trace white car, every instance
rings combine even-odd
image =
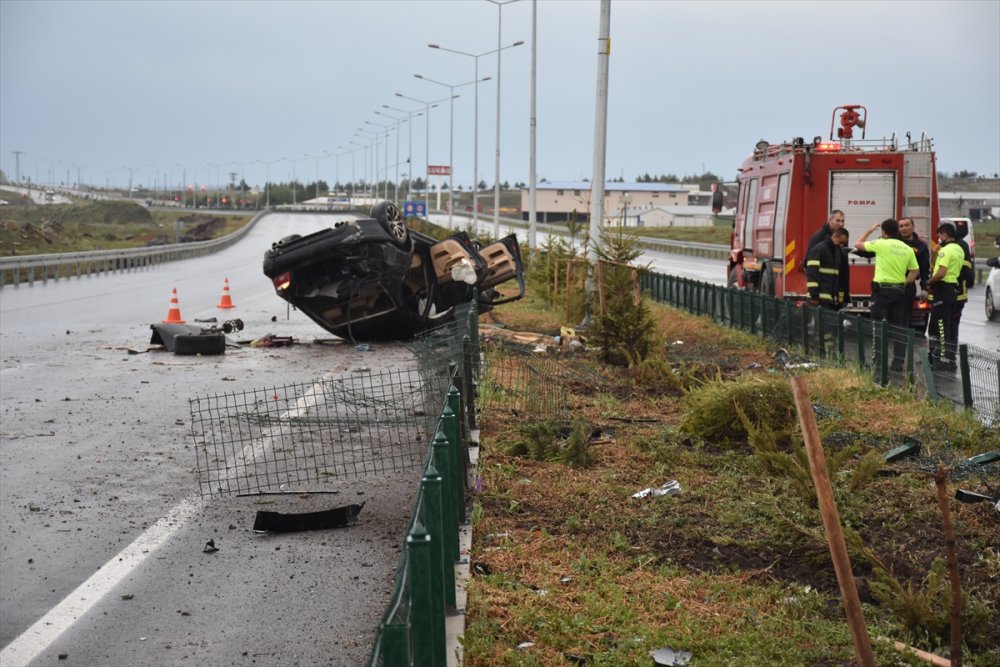
[[[996,258],[991,258],[987,260],[987,265],[991,267],[991,271],[987,279],[985,293],[985,312],[988,321],[1000,321],[1000,259]]]

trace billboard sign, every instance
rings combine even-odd
[[[449,165],[428,165],[428,175],[436,175],[449,176],[451,173],[451,169]]]

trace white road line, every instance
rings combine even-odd
[[[166,515],[151,526],[129,545],[91,576],[45,615],[0,651],[0,665],[7,667],[21,667],[31,662],[50,646],[55,640],[93,607],[153,552],[184,526],[187,521],[204,507],[204,501],[193,497],[184,499]]]
[[[0,667],[23,667],[39,656],[64,632],[98,603],[122,580],[185,525],[187,521],[203,509],[208,501],[195,497],[184,499],[96,572],[41,618],[0,651]],[[324,380],[320,380],[296,401],[295,406],[284,412],[280,418],[289,418],[305,414],[310,406],[317,403]],[[256,449],[256,443],[250,443],[239,453],[244,459]],[[267,438],[267,442],[260,442],[262,454],[273,442],[273,438]]]

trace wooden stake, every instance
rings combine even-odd
[[[599,302],[599,312],[602,318],[605,316],[605,309],[604,274],[604,261],[599,260],[596,266],[597,283]]]
[[[834,499],[824,454],[808,390],[804,378],[795,376],[790,382],[799,418],[802,434],[830,551],[839,585],[858,663],[864,667],[874,667],[875,661],[865,623],[836,505]]]
[[[907,645],[901,642],[892,640],[885,637],[878,637],[879,640],[893,643],[894,648],[901,653],[914,656],[936,667],[950,667],[952,663],[947,659],[932,653],[927,652]]]
[[[960,590],[960,581],[957,561],[956,546],[956,539],[950,513],[949,500],[946,487],[947,471],[943,465],[939,463],[936,470],[935,479],[938,501],[942,517],[942,522],[944,530],[946,558],[951,587],[950,630],[950,655],[952,667],[960,667],[962,659],[961,599]]]

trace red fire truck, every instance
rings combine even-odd
[[[935,160],[931,139],[923,135],[918,140],[912,137],[866,140],[867,109],[860,105],[843,105],[834,109],[828,141],[819,136],[807,141],[800,137],[777,145],[761,139],[740,169],[737,213],[735,218],[728,269],[728,284],[801,302],[808,298],[804,268],[810,237],[826,222],[832,210],[843,210],[852,245],[866,229],[887,218],[913,218],[917,235],[934,248],[939,218]],[[868,313],[875,260],[850,254],[850,301],[846,312]],[[915,301],[914,324],[926,323],[928,304]],[[855,138],[855,129],[861,129],[861,139]]]

